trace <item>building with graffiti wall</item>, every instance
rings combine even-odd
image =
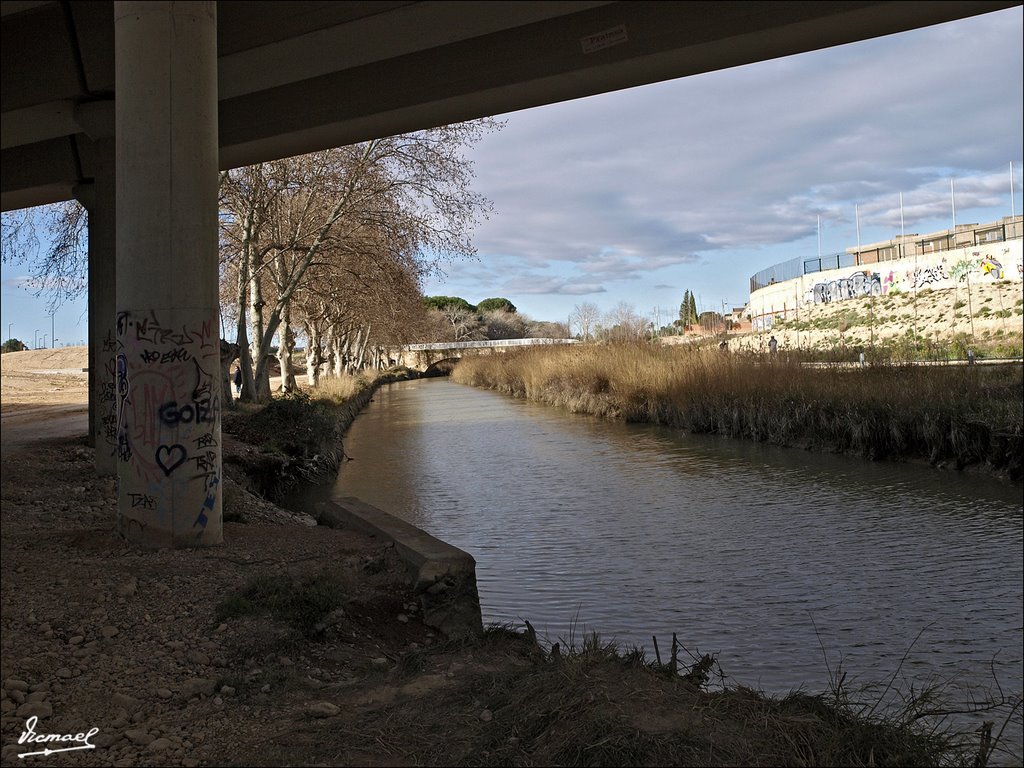
[[[898,292],[911,293],[927,288],[934,290],[1005,280],[1020,281],[1024,291],[1024,238],[1024,216],[1010,216],[986,225],[972,224],[958,225],[955,230],[945,230],[924,235],[910,234],[890,240],[847,249],[845,253],[809,259],[795,259],[772,266],[751,277],[748,310],[753,330],[767,330],[776,320],[791,319],[806,307],[843,301],[863,296],[880,296]]]

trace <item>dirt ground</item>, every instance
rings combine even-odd
[[[2,763],[25,765],[15,755],[31,750],[17,742],[31,716],[39,717],[36,733],[77,734],[97,727],[96,750],[48,755],[46,765],[101,765],[266,763],[266,745],[279,731],[291,732],[294,722],[352,710],[352,700],[378,688],[403,652],[436,643],[439,636],[416,620],[416,607],[391,549],[359,534],[316,527],[235,487],[234,495],[252,523],[225,523],[225,545],[201,550],[138,551],[115,535],[116,493],[113,479],[95,477],[92,450],[86,446],[84,348],[3,354],[0,411],[4,451],[0,468],[2,536]],[[260,576],[295,583],[321,575],[326,568],[346,592],[343,608],[315,645],[304,643],[287,623],[268,618],[237,617],[219,621],[215,611],[226,595]],[[374,762],[373,754],[351,754],[343,762]],[[225,451],[246,449],[235,443]]]

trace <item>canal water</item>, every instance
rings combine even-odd
[[[530,622],[551,641],[579,639],[591,629],[624,645],[669,646],[673,631],[689,652],[716,652],[727,681],[781,694],[799,686],[818,693],[841,668],[848,686],[886,681],[893,675],[917,685],[936,679],[978,690],[990,685],[992,663],[1005,692],[1019,694],[1024,686],[1024,535],[1020,486],[983,476],[769,447],[734,439],[685,435],[664,428],[608,422],[437,379],[401,383],[382,388],[348,431],[344,449],[353,460],[342,465],[333,494],[359,497],[471,553],[475,557],[484,622]]]

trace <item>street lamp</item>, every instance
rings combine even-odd
[[[46,348],[47,344],[46,340],[48,335],[44,333],[43,337],[42,348]]]
[[[9,340],[14,337],[12,337],[12,331],[13,323],[9,323],[8,330],[8,338]]]
[[[39,329],[35,329],[34,334],[33,350],[34,349],[38,349],[38,335]]]
[[[56,340],[54,330],[54,322],[55,310],[50,312],[51,318],[51,332],[50,336],[51,340],[51,348],[55,347],[55,342]]]

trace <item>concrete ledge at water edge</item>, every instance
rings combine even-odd
[[[450,638],[482,633],[482,621],[475,572],[475,560],[471,555],[427,533],[405,521],[355,498],[347,497],[331,501],[318,503],[315,507],[318,522],[329,527],[350,529],[393,542],[397,553],[406,566],[422,611],[424,623],[439,630]]]

